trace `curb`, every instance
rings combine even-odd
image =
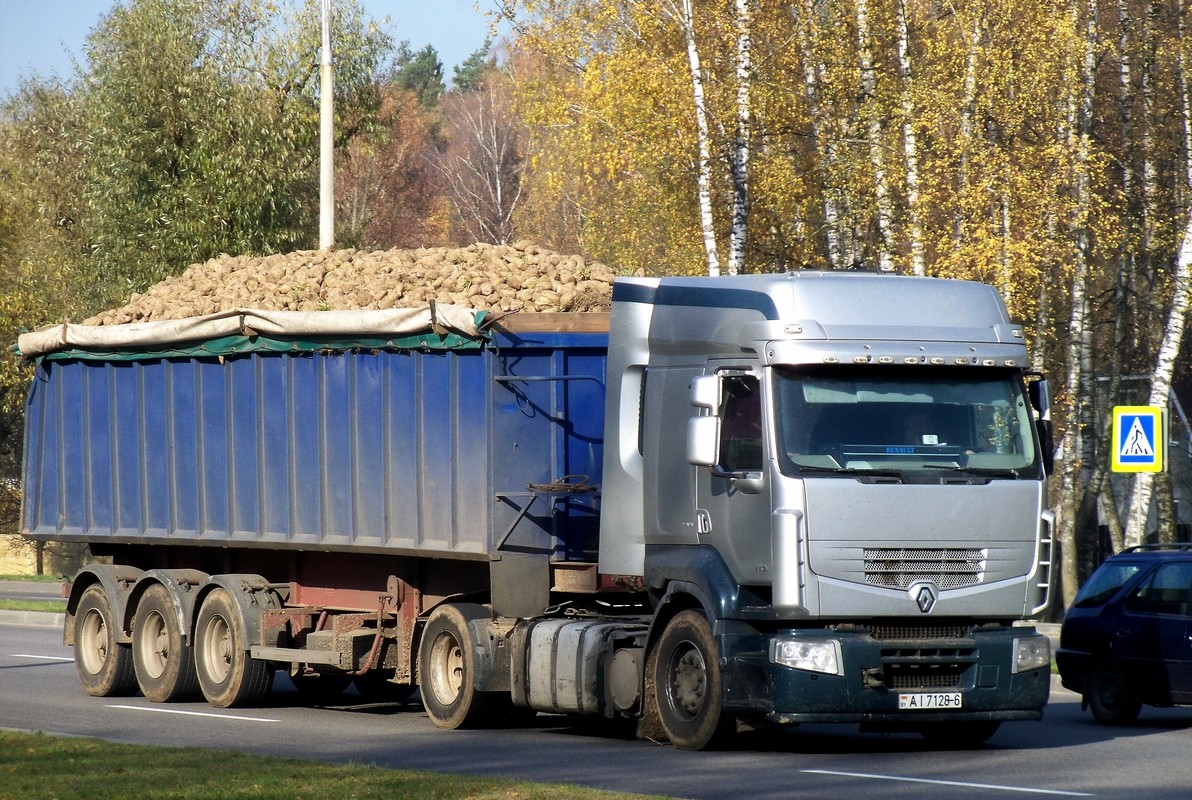
[[[65,623],[65,614],[61,613],[26,611],[0,610],[0,623],[30,626],[55,627],[62,628]]]

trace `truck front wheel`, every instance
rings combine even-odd
[[[702,749],[719,743],[729,736],[735,728],[735,721],[724,710],[721,674],[716,643],[707,619],[698,611],[688,610],[679,613],[666,627],[657,645],[651,661],[658,713],[665,733],[675,746],[685,749]]]
[[[474,641],[467,621],[487,616],[487,611],[481,606],[472,604],[442,605],[431,613],[423,632],[418,657],[420,694],[425,708],[431,721],[440,728],[453,729],[474,725],[487,716],[489,711],[485,698],[473,687],[476,670],[474,660]]]
[[[80,598],[74,618],[75,662],[80,681],[86,692],[93,696],[104,697],[131,694],[137,689],[131,647],[117,642],[110,601],[103,587],[97,584],[87,588]]]
[[[145,590],[137,607],[134,627],[132,648],[137,681],[145,697],[154,702],[169,702],[197,694],[198,688],[192,649],[186,640],[168,590],[159,583]]]
[[[224,589],[215,589],[204,601],[197,620],[195,635],[195,660],[199,685],[204,696],[211,705],[222,708],[252,704],[268,694],[272,687],[275,669],[270,662],[253,659],[248,653],[249,644],[240,616],[230,595]]]

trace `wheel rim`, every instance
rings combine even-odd
[[[1122,701],[1122,694],[1120,678],[1116,665],[1107,664],[1102,667],[1094,690],[1102,707],[1108,710],[1117,710]]]
[[[155,611],[146,615],[143,622],[144,629],[142,635],[138,637],[140,660],[148,676],[154,678],[159,678],[164,672],[169,660],[169,639],[168,630],[164,617],[159,613]]]
[[[705,702],[707,687],[707,666],[701,650],[690,642],[685,641],[675,648],[671,657],[668,673],[668,697],[674,711],[689,722],[697,717]]]
[[[225,617],[217,615],[210,619],[203,636],[203,646],[201,662],[205,673],[213,683],[220,684],[224,682],[231,670],[232,662],[231,629]]]
[[[89,673],[94,675],[101,672],[107,659],[107,626],[102,614],[92,608],[85,615],[80,625],[76,653],[80,664]]]
[[[445,705],[451,705],[459,696],[463,685],[464,669],[464,660],[462,648],[454,636],[445,632],[437,637],[432,646],[431,657],[432,670],[431,681],[431,689],[438,701]]]

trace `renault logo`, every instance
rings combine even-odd
[[[934,607],[938,599],[938,591],[933,584],[924,582],[912,585],[908,591],[909,596],[913,599],[921,612],[925,614],[930,613]]]

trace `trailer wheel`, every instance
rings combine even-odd
[[[128,645],[118,643],[109,599],[103,587],[97,584],[87,588],[80,598],[74,618],[75,663],[81,684],[89,695],[101,697],[126,695],[135,692],[137,686],[131,649]]]
[[[230,595],[223,589],[216,589],[209,594],[202,604],[196,625],[194,654],[199,685],[204,696],[211,705],[221,708],[250,705],[258,701],[270,692],[276,670],[271,662],[254,659],[248,653],[249,644],[239,613]]]
[[[199,691],[192,648],[184,636],[168,590],[158,583],[145,590],[137,607],[134,627],[132,648],[137,681],[144,696],[154,702],[168,702],[192,696]]]
[[[472,635],[468,627],[468,620],[488,615],[482,606],[467,604],[439,606],[431,615],[424,629],[418,655],[420,692],[423,704],[431,721],[440,728],[453,729],[475,725],[488,716],[489,710],[483,694],[474,688],[475,671]]]
[[[698,611],[686,610],[675,616],[666,627],[658,642],[652,663],[658,714],[664,731],[674,745],[684,749],[701,749],[721,743],[735,730],[735,721],[724,709],[721,674],[716,643],[707,620]]]

